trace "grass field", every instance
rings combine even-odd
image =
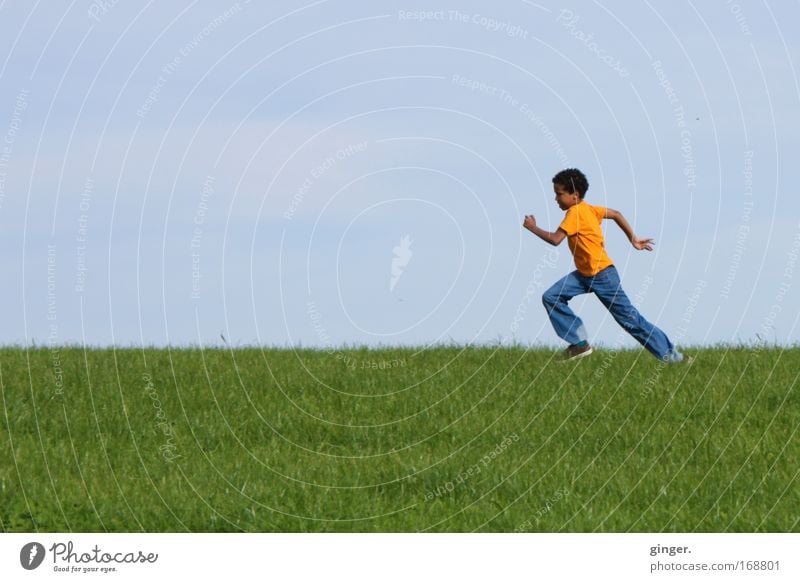
[[[703,531],[800,531],[800,349],[697,349],[694,364],[665,366],[643,351],[598,351],[587,360],[557,364],[553,350],[441,347],[423,350],[406,349],[321,351],[240,349],[86,350],[75,348],[0,349],[0,380],[3,412],[0,418],[0,529],[8,532],[51,531],[361,531]]]

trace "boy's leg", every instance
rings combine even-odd
[[[542,300],[555,330],[558,336],[566,341],[572,346],[588,339],[582,320],[568,307],[568,301],[578,295],[589,292],[587,278],[581,276],[578,272],[574,271],[551,286],[542,296]]]
[[[645,319],[630,301],[622,288],[617,270],[614,266],[610,266],[599,273],[592,279],[591,288],[619,324],[657,358],[664,361],[680,361],[683,357],[681,353],[677,351],[667,336],[662,330]]]

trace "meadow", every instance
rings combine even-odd
[[[340,349],[84,349],[80,347],[0,348],[0,530],[11,532],[467,532],[673,532],[800,532],[800,348],[720,347],[687,350],[697,359],[690,365],[664,365],[642,350],[599,350],[587,359],[562,364],[550,349],[445,346],[432,348]]]

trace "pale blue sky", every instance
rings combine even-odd
[[[497,341],[560,345],[539,302],[542,291],[573,268],[567,245],[552,249],[520,227],[524,214],[535,213],[542,227],[556,229],[561,215],[552,198],[551,176],[566,165],[583,168],[592,183],[586,201],[622,210],[639,234],[657,239],[655,253],[635,252],[612,222],[607,229],[607,246],[631,298],[679,344],[800,340],[800,207],[792,171],[800,153],[799,39],[790,23],[800,21],[800,4],[756,2],[486,2],[203,2],[0,3],[0,216],[4,312],[0,343],[219,344],[221,332],[234,344],[296,345],[468,343]],[[574,302],[596,344],[632,346],[594,296]],[[393,273],[394,250],[406,235],[411,241]]]

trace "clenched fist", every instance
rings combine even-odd
[[[534,216],[535,215],[526,215],[523,222],[523,227],[527,229],[532,231],[535,226],[536,228],[536,220]]]

